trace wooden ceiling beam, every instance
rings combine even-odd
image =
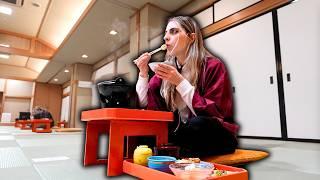
[[[202,29],[202,33],[204,37],[208,37],[213,35],[224,30],[232,27],[246,21],[250,19],[268,12],[274,9],[282,6],[286,4],[291,2],[293,0],[263,0],[249,7],[223,19],[212,24]]]
[[[5,34],[18,37],[26,39],[30,39],[30,40],[35,37],[27,35],[14,32],[1,29],[0,30],[0,34]]]
[[[16,48],[8,47],[10,48],[5,47],[1,47],[0,45],[0,53],[4,53],[12,55],[18,55],[37,58],[41,59],[50,60],[51,60],[51,59],[53,55],[53,53],[47,53],[35,52],[33,53],[29,50],[20,49]]]
[[[43,59],[50,60],[53,56],[57,49],[48,43],[42,40],[35,37],[25,35],[0,29],[0,36],[2,40],[0,42],[2,44],[6,44],[10,45],[10,47],[6,47],[0,46],[0,52],[9,54],[25,56]]]

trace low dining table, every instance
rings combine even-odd
[[[136,109],[116,108],[105,108],[93,110],[83,111],[81,115],[81,120],[86,122],[86,133],[84,157],[84,166],[99,164],[107,164],[107,176],[117,176],[123,174],[123,163],[124,141],[125,137],[136,136],[156,136],[156,146],[168,143],[168,123],[173,121],[173,113],[170,112]],[[108,142],[109,144],[108,155],[108,159],[99,159],[97,154],[99,146],[99,135],[104,133],[108,134],[109,138]]]

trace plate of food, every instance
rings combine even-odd
[[[170,170],[174,173],[174,175],[178,177],[180,179],[206,179],[206,178],[211,176],[214,170],[214,165],[210,163],[203,163],[199,162],[201,163],[174,163],[169,165]]]
[[[217,177],[225,175],[234,173],[235,172],[219,169],[217,169],[214,165],[214,164],[208,162],[202,161],[198,158],[184,158],[176,161],[173,164],[169,165],[170,170],[174,173],[174,175],[182,179],[205,179],[209,177]]]

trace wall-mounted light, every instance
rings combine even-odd
[[[0,13],[6,14],[7,15],[11,15],[12,13],[12,9],[8,7],[0,6]]]
[[[112,30],[108,33],[111,35],[116,35],[118,32],[114,30]]]
[[[59,79],[55,78],[54,81],[57,82],[58,80]]]
[[[83,53],[82,58],[88,58],[88,55],[84,54]]]
[[[69,70],[67,69],[64,70],[65,73],[69,73]]]
[[[7,59],[9,59],[10,55],[8,54],[0,53],[0,58]]]
[[[4,44],[0,43],[0,46],[5,47],[10,47],[10,45],[8,44]]]

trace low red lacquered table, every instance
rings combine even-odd
[[[173,121],[173,112],[168,112],[147,110],[143,110],[119,108],[106,108],[87,111],[83,111],[81,117],[82,121],[87,121],[86,130],[85,150],[84,155],[84,164],[85,166],[89,165],[107,163],[107,176],[114,176],[121,175],[123,172],[122,166],[123,166],[124,137],[129,136],[156,136],[156,145],[159,146],[168,142],[168,128],[167,123]],[[109,142],[108,159],[99,159],[97,158],[99,134],[105,133],[109,134]]]
[[[66,128],[68,123],[69,122],[63,121],[61,121],[57,123],[58,127],[61,128]]]
[[[42,118],[44,119],[35,119],[31,120],[32,126],[32,132],[43,133],[51,133],[52,131],[50,125],[50,123],[53,121],[47,118]],[[45,125],[45,128],[40,130],[36,128],[39,126],[37,125]]]
[[[15,123],[15,127],[20,127],[21,123],[21,121],[24,121],[22,120],[16,120]]]
[[[21,126],[20,129],[23,130],[27,130],[31,129],[31,124],[32,124],[30,120],[18,120],[18,123],[22,125]],[[27,127],[28,124],[30,127]]]

